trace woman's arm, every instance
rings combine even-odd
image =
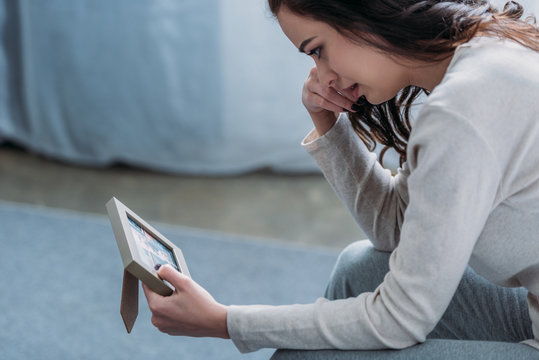
[[[409,159],[412,170],[408,180],[410,198],[401,232],[400,244],[392,253],[389,264],[390,270],[383,282],[374,292],[364,293],[355,298],[332,301],[320,299],[314,304],[270,307],[266,306],[229,307],[227,321],[229,334],[236,345],[243,353],[265,347],[311,349],[367,349],[404,348],[424,341],[444,313],[461,279],[477,240],[496,201],[501,174],[496,157],[489,145],[467,122],[439,109],[432,109],[421,124],[416,123],[415,136],[411,137]]]
[[[408,200],[407,184],[408,166],[406,165],[394,176],[380,165],[375,154],[369,151],[354,131],[345,114],[341,114],[336,124],[323,137],[317,137],[313,132],[304,139],[303,145],[316,161],[330,184],[350,213],[377,249],[385,251],[391,251],[397,246]]]
[[[406,167],[394,177],[377,162],[375,155],[370,152],[355,133],[344,114],[337,119],[339,113],[346,109],[351,111],[354,100],[352,94],[321,83],[318,77],[317,69],[313,66],[303,87],[302,101],[310,115],[315,128],[302,143],[315,159],[329,182],[356,221],[377,249],[389,251],[396,248],[407,202],[406,179],[408,172]]]

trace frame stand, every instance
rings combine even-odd
[[[130,333],[133,327],[135,322],[138,315],[138,301],[139,283],[139,279],[134,276],[126,270],[124,270],[122,291],[120,313],[126,328],[127,332]]]

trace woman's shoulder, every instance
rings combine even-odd
[[[508,103],[519,104],[533,108],[537,108],[536,94],[539,87],[539,53],[510,40],[504,40],[486,37],[478,37],[458,47],[453,57],[442,81],[432,92],[427,102],[450,107],[456,110],[494,108],[504,106],[501,110],[509,110]]]
[[[507,167],[519,151],[520,156],[528,156],[527,152],[518,150],[524,138],[529,143],[539,144],[539,129],[537,125],[539,110],[537,95],[539,87],[539,54],[512,41],[489,38],[479,38],[461,46],[456,52],[454,57],[443,80],[426,99],[414,123],[410,143],[423,139],[436,138],[437,142],[447,142],[454,148],[468,149],[470,141],[484,145],[495,154],[500,163],[501,168]],[[476,151],[468,151],[467,156],[473,156]]]
[[[539,52],[535,51],[524,45],[511,39],[486,36],[478,36],[473,38],[469,41],[458,46],[455,52],[450,68],[454,65],[465,59],[483,59],[484,61],[491,60],[489,63],[504,63],[508,60],[513,60],[514,63],[525,62],[532,60],[537,60],[539,57]],[[491,56],[494,54],[498,56]]]
[[[489,89],[493,85],[508,86],[512,83],[521,87],[527,83],[537,86],[539,82],[539,53],[512,40],[489,37],[477,37],[459,46],[455,52],[443,80],[440,85],[448,84],[457,86],[463,82],[470,88],[488,85]]]

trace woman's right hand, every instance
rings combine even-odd
[[[322,84],[318,76],[317,68],[313,67],[310,71],[307,79],[304,84],[302,92],[302,102],[309,113],[315,126],[318,135],[321,136],[327,132],[335,123],[340,112],[347,110],[353,111],[351,106],[355,103],[350,99],[339,93],[336,88]]]

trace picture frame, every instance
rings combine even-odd
[[[174,286],[158,277],[155,266],[169,264],[185,275],[191,277],[181,249],[120,201],[114,197],[106,203],[106,207],[116,240],[123,264],[125,270],[144,283],[152,290],[160,295],[167,296],[173,294]]]

